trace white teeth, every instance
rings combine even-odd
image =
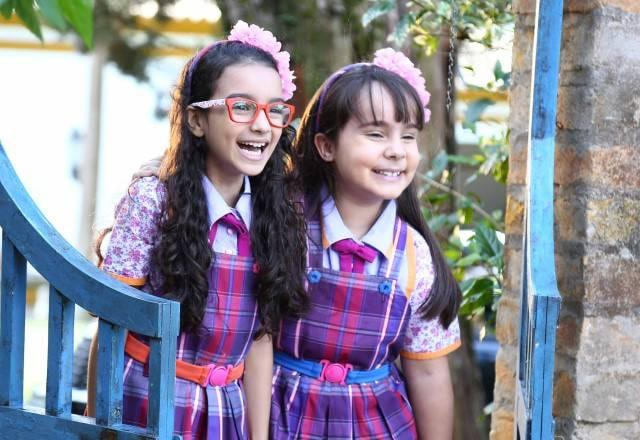
[[[267,145],[266,143],[250,142],[239,142],[240,144],[250,146],[256,148],[263,148]]]
[[[396,177],[400,176],[401,172],[401,171],[381,170],[375,170],[376,173],[379,174],[386,176],[392,177]]]

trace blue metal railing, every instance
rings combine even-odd
[[[37,208],[20,182],[0,144],[0,226],[2,230],[2,248],[0,320],[0,422],[2,438],[24,438],[25,432],[32,438],[78,439],[91,438],[146,439],[168,439],[173,437],[173,399],[176,341],[179,325],[179,304],[146,294],[116,281],[99,270],[63,239]],[[45,409],[26,408],[23,402],[26,274],[27,261],[50,283],[47,380]],[[98,382],[97,381],[96,419],[71,415],[71,389],[74,313],[75,303],[99,318]],[[122,384],[125,328],[150,337],[148,427],[144,429],[122,424]]]
[[[553,201],[553,188],[556,110],[562,26],[563,0],[538,0],[536,10],[536,25],[534,39],[533,75],[528,152],[526,219],[524,235],[520,333],[516,385],[516,418],[514,438],[526,440],[552,440],[554,433],[554,421],[552,415],[552,399],[556,329],[561,299],[557,287],[554,262]]]

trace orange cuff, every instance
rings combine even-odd
[[[143,287],[146,282],[146,277],[142,278],[136,278],[128,277],[113,273],[114,272],[109,272],[107,271],[108,274],[119,281],[120,281],[128,285],[135,287]]]
[[[441,357],[446,355],[454,351],[461,346],[461,340],[459,340],[454,343],[439,350],[434,352],[423,352],[419,353],[406,351],[401,351],[400,355],[404,358],[414,360],[420,360],[433,359]]]

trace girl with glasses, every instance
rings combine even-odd
[[[227,39],[205,48],[186,64],[174,97],[171,118],[171,143],[158,177],[146,177],[134,181],[119,204],[102,268],[127,284],[181,302],[181,330],[177,343],[175,395],[175,433],[186,439],[267,439],[273,357],[270,335],[285,315],[298,314],[305,304],[303,279],[290,274],[303,272],[305,249],[304,226],[283,179],[293,135],[290,125],[295,107],[285,102],[295,91],[288,55],[271,33],[239,21]],[[146,426],[148,377],[146,361],[149,349],[142,336],[128,333],[125,350],[123,423]]]

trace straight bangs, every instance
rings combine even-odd
[[[332,138],[344,127],[350,118],[354,117],[360,122],[365,122],[372,114],[374,123],[380,122],[381,115],[376,114],[373,95],[373,87],[376,82],[386,89],[392,99],[396,121],[416,126],[421,131],[424,127],[424,113],[419,96],[412,86],[399,76],[380,67],[369,65],[363,65],[348,71],[336,80],[327,94],[325,103],[329,104],[322,110],[323,114],[332,107],[334,111],[335,124],[327,124],[332,129],[325,133]],[[335,93],[338,89],[341,93]]]

